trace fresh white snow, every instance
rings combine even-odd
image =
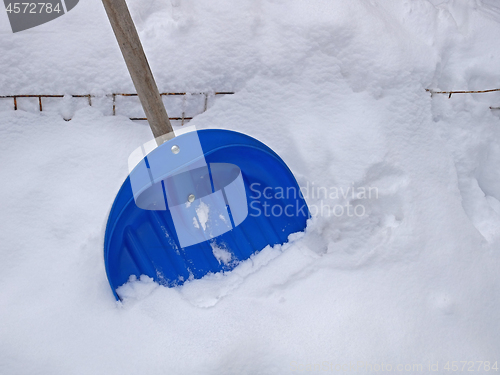
[[[129,6],[161,92],[235,91],[219,99],[190,123],[198,128],[223,128],[244,132],[266,143],[284,159],[301,185],[341,189],[375,188],[378,194],[364,197],[307,195],[309,205],[321,214],[311,220],[305,233],[294,234],[286,245],[266,248],[232,271],[186,282],[182,287],[164,288],[144,276],[121,287],[122,303],[115,302],[106,278],[103,259],[103,235],[110,206],[128,171],[128,155],[153,138],[147,125],[110,114],[108,105],[92,106],[67,96],[38,113],[37,100],[19,98],[19,111],[13,111],[12,99],[0,99],[1,180],[0,217],[0,374],[229,374],[348,373],[343,365],[357,363],[357,373],[392,372],[428,373],[430,364],[446,375],[445,363],[451,361],[500,361],[500,168],[500,110],[500,93],[431,95],[424,90],[479,90],[500,88],[500,6],[496,0],[286,0],[213,0],[207,3],[190,0],[128,0]],[[104,94],[135,91],[99,0],[81,1],[69,14],[33,29],[12,34],[5,12],[0,11],[0,94]],[[338,207],[363,206],[363,215],[339,214]],[[411,371],[397,371],[399,365],[411,365]]]
[[[219,263],[223,263],[225,265],[229,265],[232,259],[232,253],[222,246],[218,245],[215,241],[210,243],[212,248],[213,256],[217,259]]]
[[[200,199],[196,208],[196,214],[199,221],[204,231],[206,230],[209,220],[209,213],[210,209],[208,205]]]

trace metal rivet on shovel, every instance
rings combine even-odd
[[[195,199],[195,195],[191,194],[188,196],[188,200],[191,204]]]
[[[180,148],[176,145],[172,146],[171,150],[173,154],[178,154],[180,152]]]

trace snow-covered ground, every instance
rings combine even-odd
[[[284,247],[267,248],[226,275],[211,275],[170,290],[143,278],[122,289],[123,303],[116,303],[107,282],[102,255],[104,229],[110,206],[127,173],[127,157],[136,147],[153,138],[147,126],[85,105],[76,111],[68,97],[41,114],[29,99],[20,100],[20,110],[14,112],[11,99],[0,99],[0,208],[0,374],[277,374],[315,372],[426,372],[449,373],[455,360],[461,372],[465,361],[487,361],[490,367],[474,362],[474,372],[498,372],[492,368],[500,358],[500,110],[500,92],[482,94],[430,95],[424,90],[476,90],[500,88],[500,5],[497,0],[211,0],[129,0],[130,8],[161,91],[236,91],[221,98],[190,123],[198,128],[225,128],[247,133],[269,145],[287,162],[303,188],[322,187],[339,191],[373,187],[378,194],[367,197],[308,195],[310,206],[362,205],[364,215],[315,215],[303,236],[297,234]],[[81,1],[69,14],[36,28],[12,35],[5,12],[0,11],[0,95],[135,92],[100,0]],[[62,116],[74,116],[69,123]]]

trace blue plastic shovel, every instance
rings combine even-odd
[[[145,274],[164,286],[182,285],[187,280],[201,278],[207,274],[233,269],[240,262],[266,247],[286,243],[290,234],[304,230],[310,214],[293,174],[279,156],[263,143],[247,135],[227,130],[213,129],[188,132],[176,137],[173,131],[126,4],[125,0],[103,0],[104,5],[158,146],[149,153],[144,147],[137,150],[136,157],[139,161],[119,190],[110,212],[105,233],[104,256],[107,275],[113,294],[119,299],[116,289],[127,282],[133,274],[137,277]]]

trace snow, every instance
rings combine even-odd
[[[198,229],[200,228],[199,223],[198,225],[198,221],[195,216],[194,218],[193,216],[193,226]]]
[[[205,231],[207,227],[207,223],[209,222],[209,213],[210,209],[208,205],[200,199],[196,208],[196,214],[199,221],[203,229],[203,231]]]
[[[190,123],[198,128],[225,128],[247,133],[269,145],[286,161],[302,187],[309,185],[342,191],[377,188],[377,195],[360,199],[356,196],[308,197],[309,206],[363,205],[364,215],[320,215],[311,220],[305,233],[292,235],[287,245],[265,248],[231,272],[188,281],[182,287],[164,288],[144,276],[128,283],[119,291],[124,300],[117,304],[108,285],[103,262],[103,235],[110,206],[128,171],[128,155],[153,138],[147,125],[109,114],[109,107],[90,107],[67,96],[39,114],[35,99],[19,99],[19,111],[12,111],[12,99],[0,99],[1,170],[0,291],[0,374],[277,374],[313,372],[317,363],[335,371],[336,364],[422,364],[426,373],[429,365],[438,363],[438,373],[445,373],[446,361],[498,361],[500,349],[499,303],[500,199],[500,115],[498,110],[500,93],[431,95],[424,90],[476,90],[500,88],[500,7],[495,0],[325,0],[191,1],[129,0],[129,5],[161,92],[231,91]],[[12,35],[5,12],[0,12],[0,95],[25,94],[104,94],[135,91],[100,1],[81,1],[69,14],[38,27]],[[364,365],[358,373],[373,373]]]
[[[222,263],[225,265],[229,265],[232,259],[232,255],[230,251],[226,248],[219,245],[214,241],[215,242],[211,242],[212,251],[214,256],[218,260],[219,264]]]

